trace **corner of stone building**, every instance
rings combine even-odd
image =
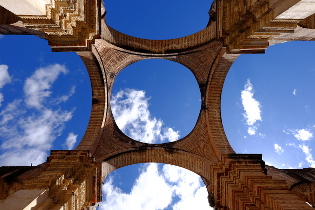
[[[35,167],[29,166],[22,166],[0,167],[0,209],[17,210],[26,208],[47,209],[60,209],[64,208],[77,209],[96,209],[97,204],[101,201],[101,164],[95,163],[94,159],[90,156],[89,151],[80,151],[76,150],[72,151],[62,150],[52,151],[50,156],[48,157],[47,162]]]

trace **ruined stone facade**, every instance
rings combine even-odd
[[[2,167],[0,171],[0,209],[14,209],[14,201],[22,201],[16,209],[30,208],[39,209],[93,209],[101,199],[101,184],[109,173],[118,168],[137,163],[154,162],[176,165],[197,173],[203,178],[209,192],[209,204],[216,209],[228,210],[289,209],[311,209],[315,204],[315,169],[281,170],[265,165],[261,155],[247,154],[236,154],[226,138],[221,120],[220,99],[223,83],[229,68],[241,53],[263,53],[267,46],[293,40],[315,40],[315,0],[216,0],[210,10],[211,20],[205,29],[190,36],[169,40],[149,40],[132,37],[121,33],[109,27],[105,20],[105,11],[100,0],[49,0],[44,15],[24,15],[12,10],[0,3],[0,34],[33,34],[46,39],[54,51],[76,51],[85,63],[91,79],[93,103],[89,125],[85,135],[76,149],[72,151],[52,151],[46,162],[36,167]],[[135,62],[153,58],[165,59],[177,62],[189,68],[195,76],[199,85],[202,99],[200,114],[194,129],[189,135],[179,141],[162,144],[147,144],[136,141],[128,137],[119,130],[112,116],[109,100],[115,76],[125,67]],[[33,7],[39,1],[33,0]],[[15,2],[24,0],[11,0]]]

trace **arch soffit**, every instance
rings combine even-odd
[[[191,171],[201,176],[208,182],[211,180],[211,173],[209,173],[214,165],[212,160],[206,159],[197,155],[192,154],[188,152],[171,148],[163,147],[147,146],[149,147],[144,147],[140,150],[136,150],[124,152],[117,155],[104,160],[103,164],[103,168],[107,168],[102,175],[103,182],[109,173],[117,169],[127,166],[140,163],[148,163],[152,162],[159,163],[163,163],[181,167]]]

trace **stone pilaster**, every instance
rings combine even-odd
[[[273,179],[273,177],[268,175],[260,155],[250,155],[234,154],[232,155],[226,155],[222,158],[223,162],[221,167],[216,166],[213,170],[213,180],[212,184],[215,188],[213,197],[217,199],[212,202],[217,209],[271,209],[275,210],[286,209],[312,209],[303,199],[301,199],[289,190],[288,186],[285,180],[281,180]]]
[[[90,157],[88,151],[52,151],[50,156],[45,164],[41,167],[42,171],[37,176],[21,179],[19,183],[13,182],[7,184],[8,192],[12,192],[4,200],[0,201],[0,209],[16,210],[25,208],[48,209],[82,209],[89,208],[92,206],[96,206],[101,199],[101,165],[94,162],[93,158]]]
[[[25,15],[19,12],[13,16],[14,10],[10,12],[2,7],[0,11],[3,10],[7,14],[11,14],[11,21],[1,21],[8,25],[0,25],[0,31],[3,34],[31,34],[38,35],[37,30],[45,34],[40,36],[46,38],[54,51],[81,51],[90,50],[95,38],[100,38],[100,26],[99,22],[101,13],[101,0],[65,0],[61,1],[57,0],[52,0],[50,4],[46,4],[46,11],[42,12],[45,15],[31,15],[25,11]],[[12,24],[13,18],[15,16],[15,20],[19,20],[19,23]],[[25,1],[30,4],[35,3],[33,2]],[[14,3],[14,1],[8,3],[9,5]],[[0,22],[1,18],[2,14],[0,14]]]
[[[216,12],[215,17],[218,21],[216,22],[217,26],[217,38],[223,40],[224,44],[227,48],[229,53],[263,53],[265,49],[269,46],[269,41],[276,37],[294,33],[297,28],[299,22],[300,22],[310,28],[314,25],[313,19],[310,19],[305,23],[304,19],[313,14],[315,11],[311,9],[305,13],[305,5],[309,4],[313,8],[315,4],[301,0],[288,1],[278,0],[246,0],[242,1],[236,0],[221,0],[216,2]]]

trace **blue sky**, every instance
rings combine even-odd
[[[222,117],[226,134],[232,146],[237,153],[261,153],[266,163],[281,168],[301,168],[314,167],[315,97],[314,93],[315,65],[312,58],[312,51],[315,47],[315,42],[289,42],[269,47],[265,54],[241,55],[232,66],[225,81],[222,97]],[[0,165],[36,165],[44,162],[51,149],[73,149],[83,136],[88,123],[91,106],[91,89],[86,69],[79,57],[74,53],[53,53],[45,40],[32,36],[0,36]],[[200,108],[200,92],[192,73],[186,68],[175,62],[154,59],[135,63],[127,67],[118,75],[114,84],[111,103],[116,122],[126,134],[140,141],[155,143],[174,141],[187,135],[194,127]],[[104,200],[99,209],[193,209],[189,206],[199,205],[198,209],[211,209],[207,203],[207,193],[201,179],[195,174],[183,169],[162,164],[138,164],[118,169],[107,178],[103,187]],[[209,17],[208,13],[211,1],[199,0],[198,4],[193,0],[178,1],[147,1],[141,0],[129,1],[105,0],[108,24],[117,30],[136,37],[151,39],[167,39],[176,38],[192,34],[206,27]]]

